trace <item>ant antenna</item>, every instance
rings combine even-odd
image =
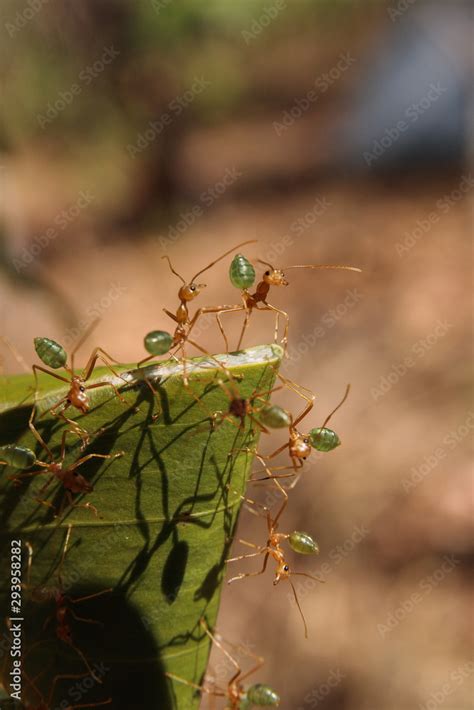
[[[297,606],[304,625],[304,628],[305,638],[308,638],[308,633],[306,621],[301,607],[297,596],[296,590],[291,580],[289,580]]]
[[[172,273],[176,275],[182,282],[185,286],[186,283],[182,276],[174,270],[170,259],[169,256],[166,255],[161,257],[162,259],[166,259],[168,261],[169,267]]]
[[[239,248],[248,244],[255,243],[258,241],[256,240],[249,240],[238,244],[233,247],[227,251],[218,258],[212,262],[203,269],[199,271],[195,274],[191,280],[192,282],[201,274],[213,266],[234,251]]]
[[[362,272],[361,268],[344,265],[313,265],[307,264],[309,265],[294,265],[282,268],[285,271],[290,269],[301,268],[319,269],[334,270],[347,270],[356,272],[360,273]]]
[[[332,412],[328,415],[323,424],[321,428],[324,428],[331,418],[344,403],[346,400],[349,394],[351,385],[349,383],[346,388],[345,393],[342,399]]]
[[[273,266],[269,263],[264,261],[265,260],[257,259],[257,263],[258,262],[267,266],[273,271],[275,270]]]

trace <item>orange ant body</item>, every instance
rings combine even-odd
[[[284,497],[283,501],[275,517],[272,517],[270,510],[265,506],[251,499],[241,496],[243,500],[260,509],[263,513],[258,513],[252,508],[248,509],[256,515],[265,514],[267,523],[267,538],[265,546],[259,546],[244,540],[238,540],[243,544],[257,551],[228,559],[227,562],[232,562],[264,555],[263,566],[258,572],[241,573],[228,580],[228,584],[250,576],[259,576],[266,571],[268,561],[271,556],[276,565],[273,585],[277,585],[281,580],[286,580],[290,583],[296,603],[304,625],[305,638],[308,634],[306,622],[297,595],[296,590],[290,578],[295,575],[308,577],[322,583],[324,581],[308,573],[292,571],[286,560],[285,552],[281,545],[283,541],[288,540],[293,550],[302,554],[313,554],[319,551],[317,545],[307,533],[298,532],[288,533],[278,533],[279,520],[288,502],[288,495],[281,485],[274,479],[275,484]]]
[[[57,480],[63,485],[67,499],[71,507],[83,507],[91,510],[97,515],[97,509],[91,503],[77,504],[73,503],[73,494],[81,494],[93,492],[93,486],[76,470],[88,461],[94,459],[114,459],[122,456],[125,452],[119,452],[115,455],[90,453],[80,458],[72,464],[65,466],[64,462],[66,454],[66,438],[69,431],[64,431],[62,436],[60,454],[56,461],[50,448],[43,441],[43,446],[50,460],[48,462],[38,461],[32,451],[26,450],[34,461],[34,465],[40,466],[40,469],[10,476],[10,479],[18,485],[23,478],[39,475],[50,474],[49,478],[39,492],[42,494],[49,486],[53,480]],[[43,505],[54,508],[51,503],[36,497],[37,501]]]
[[[329,432],[335,436],[337,441],[331,448],[335,448],[340,442],[336,434],[325,428],[327,423],[343,404],[349,395],[350,385],[347,385],[346,390],[342,399],[326,418],[321,428],[313,428],[306,434],[300,432],[297,426],[310,412],[314,405],[314,395],[307,389],[278,374],[279,379],[287,386],[308,402],[305,407],[296,419],[288,412],[290,420],[288,441],[269,455],[257,455],[258,460],[262,463],[267,474],[266,478],[252,479],[257,481],[297,476],[287,490],[293,488],[299,479],[298,472],[303,466],[305,461],[314,449],[322,451],[327,450],[320,447],[319,441],[321,433]],[[271,472],[264,461],[271,460],[284,451],[287,448],[293,465],[273,467]],[[291,469],[291,473],[282,473],[274,474],[273,471],[281,471]]]
[[[88,444],[90,438],[88,432],[79,426],[77,422],[65,416],[64,412],[70,407],[76,408],[83,414],[87,414],[90,408],[89,390],[104,387],[110,387],[121,401],[125,403],[116,386],[111,381],[102,381],[87,385],[87,382],[90,378],[98,361],[102,362],[116,377],[123,379],[114,369],[110,363],[117,362],[100,347],[95,348],[81,374],[74,374],[74,361],[76,352],[97,325],[99,320],[95,320],[71,352],[69,367],[67,363],[67,353],[59,343],[48,338],[35,338],[35,348],[38,355],[45,364],[54,369],[63,368],[70,377],[65,377],[39,365],[33,365],[36,393],[38,389],[38,372],[43,372],[67,384],[69,388],[67,394],[58,401],[49,411],[52,416],[58,416],[70,425],[72,431],[82,439],[83,447]],[[29,425],[32,432],[36,439],[44,446],[44,442],[33,423],[35,410],[33,406],[30,418]]]
[[[73,525],[68,526],[57,573],[58,585],[54,587],[38,587],[33,589],[31,595],[33,601],[42,602],[52,599],[55,604],[55,610],[52,616],[45,620],[44,630],[53,618],[55,622],[55,634],[58,639],[72,648],[81,659],[87,669],[89,675],[93,677],[98,683],[102,683],[101,679],[95,674],[83,652],[74,644],[72,629],[69,619],[72,618],[83,623],[94,624],[102,626],[102,622],[78,616],[71,606],[112,592],[111,588],[76,598],[72,598],[65,594],[62,572]],[[27,543],[29,553],[28,566],[28,580],[30,575],[33,553],[31,545]],[[43,643],[38,641],[35,645]]]
[[[241,647],[237,649],[242,651],[256,662],[254,666],[244,673],[238,662],[215,636],[210,631],[202,618],[200,624],[207,635],[233,665],[235,670],[226,687],[220,687],[213,684],[210,688],[206,685],[199,685],[171,673],[166,673],[167,677],[195,689],[212,697],[218,697],[225,698],[227,702],[226,710],[243,710],[254,706],[277,707],[280,702],[280,696],[269,686],[259,683],[246,687],[241,682],[256,672],[263,666],[264,659]]]
[[[243,305],[240,310],[245,310],[246,314],[237,347],[239,351],[253,310],[264,310],[276,312],[275,331],[275,342],[278,337],[279,319],[281,315],[285,320],[285,327],[282,342],[286,351],[288,340],[289,317],[286,312],[268,303],[267,299],[271,287],[289,286],[284,271],[291,269],[327,269],[346,270],[360,272],[360,268],[342,265],[299,265],[289,266],[284,269],[276,269],[269,263],[259,259],[256,261],[270,268],[264,272],[261,281],[257,284],[255,292],[251,294],[248,289],[253,283],[255,276],[255,271],[249,261],[243,255],[237,254],[230,267],[230,278],[233,285],[241,290]]]

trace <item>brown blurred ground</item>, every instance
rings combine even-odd
[[[396,189],[373,183],[326,184],[275,200],[220,205],[197,222],[168,252],[185,275],[240,240],[258,236],[259,244],[247,250],[249,257],[265,257],[288,234],[295,240],[276,263],[335,262],[361,265],[364,274],[300,272],[288,288],[272,293],[272,302],[291,313],[291,359],[283,371],[317,393],[316,407],[306,426],[317,426],[342,395],[346,382],[352,383],[352,395],[333,423],[344,445],[325,456],[315,454],[293,495],[282,528],[309,530],[320,543],[320,560],[294,559],[295,568],[313,572],[328,563],[327,584],[300,593],[311,636],[305,641],[297,610],[290,604],[289,587],[271,587],[271,575],[241,582],[225,591],[220,621],[223,636],[251,644],[268,659],[263,677],[283,692],[285,708],[305,707],[379,709],[415,708],[447,681],[454,689],[442,707],[470,708],[470,676],[459,685],[449,675],[463,666],[473,644],[468,569],[472,537],[472,482],[469,461],[469,442],[473,419],[469,388],[469,306],[466,296],[469,284],[468,197],[457,201],[408,252],[398,257],[396,247],[436,206],[437,201],[458,187],[458,178],[419,186],[411,184]],[[152,239],[139,245],[113,244],[94,250],[78,241],[50,267],[51,278],[87,321],[109,291],[110,308],[104,306],[99,342],[117,358],[131,362],[142,356],[141,337],[150,329],[170,326],[160,308],[174,305],[177,282],[164,267],[159,246]],[[29,363],[32,359],[31,334],[42,333],[64,342],[65,334],[41,301],[2,285],[2,298],[15,306],[4,315],[4,331]],[[205,303],[232,302],[235,297],[223,266],[208,273]],[[290,225],[311,211],[318,198],[331,206],[298,237]],[[244,514],[238,534],[247,539],[263,542],[264,523]],[[247,342],[271,339],[272,320],[262,313]],[[200,338],[211,351],[221,347],[213,324]],[[344,676],[323,702],[325,680]],[[277,399],[297,411],[301,402],[286,393]],[[409,354],[415,362],[403,376],[395,374]],[[384,375],[395,383],[382,395]],[[237,335],[238,326],[229,315],[229,331]],[[404,617],[392,630],[394,613]],[[319,325],[318,336],[310,348],[311,335]],[[8,359],[8,371],[15,371],[15,363]],[[276,448],[277,435],[267,447]]]

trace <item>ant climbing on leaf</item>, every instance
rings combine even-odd
[[[229,399],[229,406],[227,411],[218,410],[211,412],[206,409],[212,424],[212,430],[226,421],[240,430],[245,429],[247,419],[262,432],[269,434],[268,428],[281,428],[289,425],[289,419],[285,411],[277,405],[269,405],[266,400],[275,392],[281,390],[283,386],[278,386],[268,390],[256,390],[248,396],[243,397],[236,383],[237,379],[242,379],[241,375],[233,375],[224,367],[228,380],[217,379],[217,384]],[[204,408],[203,399],[192,393],[198,404]],[[257,400],[262,400],[260,405],[256,404]]]
[[[56,575],[58,582],[57,586],[51,587],[34,587],[31,592],[31,600],[41,603],[53,600],[55,605],[55,612],[44,621],[43,630],[54,620],[55,624],[54,631],[56,638],[72,648],[84,664],[89,675],[98,683],[102,684],[101,678],[97,675],[84,654],[78,646],[74,643],[73,632],[70,619],[83,623],[103,626],[102,622],[80,616],[74,611],[73,606],[112,592],[112,588],[108,588],[101,591],[79,597],[73,598],[65,593],[65,586],[63,578],[63,570],[73,526],[69,524],[67,529],[60,559]],[[28,585],[32,566],[33,552],[32,546],[28,543],[28,568],[27,575]],[[38,645],[44,642],[40,640],[33,645]]]
[[[308,402],[296,420],[290,413],[289,440],[269,455],[257,455],[264,467],[267,474],[266,478],[254,479],[259,481],[264,480],[297,476],[288,489],[294,488],[299,478],[298,474],[303,466],[305,461],[314,449],[323,452],[328,452],[341,444],[338,434],[326,426],[334,415],[345,402],[350,392],[350,385],[347,385],[343,398],[325,419],[321,427],[313,428],[306,434],[301,433],[297,427],[300,422],[309,414],[314,405],[314,395],[301,386],[278,374],[279,378],[291,389]],[[272,467],[271,474],[264,462],[271,460],[284,451],[288,449],[292,464],[291,466]],[[272,473],[276,471],[282,471],[291,469],[291,473]]]
[[[76,374],[74,370],[74,363],[76,352],[88,337],[100,321],[96,320],[89,327],[71,352],[69,365],[67,365],[68,356],[64,348],[54,340],[44,337],[38,337],[34,339],[35,350],[43,363],[53,369],[48,369],[40,365],[33,364],[33,370],[35,377],[35,401],[38,393],[38,372],[42,372],[67,384],[69,388],[67,394],[58,401],[49,411],[52,416],[56,416],[62,419],[71,427],[71,431],[80,437],[83,443],[83,448],[89,443],[90,437],[87,431],[78,425],[76,421],[67,417],[64,413],[69,407],[73,407],[86,415],[90,408],[89,390],[105,387],[110,387],[118,398],[126,405],[125,399],[120,394],[116,386],[111,382],[106,380],[90,384],[86,384],[90,378],[98,361],[107,367],[114,376],[126,382],[112,367],[111,362],[118,364],[107,352],[100,347],[96,347],[91,354],[87,363],[80,374]],[[34,425],[34,420],[36,407],[33,406],[29,422],[30,430],[41,445],[45,446],[44,441]],[[63,367],[69,377],[60,375],[53,371]]]
[[[25,447],[16,445],[7,445],[0,448],[0,464],[5,464],[17,469],[29,469],[34,465],[38,466],[40,470],[28,471],[11,476],[10,480],[19,485],[23,479],[39,475],[49,475],[48,479],[38,493],[43,494],[54,480],[59,481],[65,489],[66,497],[71,507],[80,507],[92,510],[97,517],[98,511],[91,503],[77,504],[73,503],[73,494],[81,494],[93,492],[93,486],[76,470],[83,464],[93,459],[113,459],[123,456],[125,452],[120,452],[114,455],[93,453],[83,456],[70,465],[64,465],[66,454],[66,438],[68,433],[67,429],[62,435],[59,457],[56,460],[50,448],[42,443],[49,459],[47,462],[38,460],[34,452]],[[34,499],[43,505],[54,509],[53,505],[47,501],[39,498]]]
[[[206,284],[195,282],[198,277],[237,249],[248,244],[255,243],[256,240],[249,240],[236,245],[227,251],[195,274],[188,283],[175,269],[168,255],[161,257],[167,261],[171,272],[181,280],[182,284],[178,292],[179,305],[175,313],[165,308],[163,310],[176,324],[173,335],[164,331],[153,331],[146,335],[144,344],[150,355],[138,363],[139,367],[156,356],[164,354],[174,349],[175,353],[180,350],[183,364],[185,368],[185,344],[189,343],[206,355],[209,353],[189,337],[194,327],[201,316],[208,313],[216,314],[218,324],[228,350],[227,338],[219,318],[219,314],[237,310],[241,310],[241,306],[218,306],[202,307],[197,310],[191,318],[189,311],[189,304],[200,295]],[[184,371],[183,380],[188,384],[187,375]]]
[[[256,662],[249,670],[243,672],[236,658],[230,653],[216,636],[212,634],[204,620],[200,619],[201,628],[231,663],[235,670],[226,687],[219,686],[213,682],[205,685],[199,685],[171,673],[166,673],[166,677],[195,689],[212,697],[218,697],[225,698],[227,702],[226,710],[246,710],[254,705],[268,707],[278,707],[281,698],[270,686],[259,683],[245,687],[242,682],[255,673],[262,667],[264,662],[263,658],[242,647],[238,647],[236,650],[242,652]]]
[[[305,638],[308,636],[306,621],[301,608],[295,588],[290,578],[292,576],[304,576],[319,582],[324,582],[320,578],[304,572],[296,572],[292,571],[286,560],[285,553],[281,544],[287,540],[293,550],[300,554],[319,554],[319,549],[317,544],[310,535],[304,532],[294,531],[290,533],[278,533],[279,521],[288,501],[288,496],[286,492],[277,480],[273,479],[275,484],[283,496],[283,501],[275,517],[272,516],[268,507],[249,498],[241,496],[244,501],[252,506],[249,510],[256,515],[262,515],[266,517],[267,525],[267,540],[265,546],[259,546],[253,543],[240,539],[240,543],[257,551],[230,558],[225,562],[233,562],[256,557],[264,554],[263,566],[258,572],[241,573],[228,580],[228,584],[250,576],[257,576],[265,572],[269,558],[273,558],[276,564],[275,577],[272,584],[276,585],[282,580],[288,580],[291,586],[296,603],[304,625]],[[258,513],[254,508],[260,509]]]
[[[241,254],[237,254],[230,265],[229,276],[232,284],[241,291],[243,305],[239,308],[233,307],[232,311],[245,311],[245,319],[237,346],[237,350],[241,349],[242,342],[250,320],[253,310],[270,311],[276,313],[275,328],[275,343],[278,339],[279,325],[279,317],[282,316],[285,320],[284,334],[281,341],[286,352],[288,341],[289,317],[286,312],[268,303],[267,299],[271,287],[287,286],[289,284],[284,272],[293,269],[311,269],[344,270],[362,272],[360,268],[343,265],[327,265],[309,264],[288,266],[278,270],[269,263],[258,258],[257,262],[269,267],[264,273],[261,280],[257,285],[255,291],[252,295],[249,290],[254,284],[256,276],[255,269],[246,257]]]

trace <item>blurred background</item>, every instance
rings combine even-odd
[[[359,265],[364,273],[288,271],[289,287],[272,290],[270,302],[290,313],[290,356],[282,371],[317,394],[316,407],[301,426],[318,427],[351,382],[351,396],[332,422],[344,445],[327,455],[312,454],[282,522],[282,531],[306,530],[320,542],[320,558],[289,558],[295,569],[324,576],[326,585],[295,577],[310,633],[307,641],[288,585],[271,586],[271,573],[226,587],[220,614],[220,634],[266,657],[259,679],[280,691],[283,709],[361,710],[462,709],[473,707],[473,622],[470,577],[473,531],[471,452],[473,420],[470,322],[472,175],[470,161],[472,3],[468,2],[290,0],[115,0],[26,0],[3,0],[1,12],[2,116],[0,126],[0,332],[16,352],[2,344],[0,365],[6,376],[33,362],[32,336],[47,335],[69,347],[97,316],[101,327],[82,354],[99,344],[120,361],[135,362],[144,356],[143,335],[151,329],[171,329],[162,307],[175,309],[178,282],[161,259],[166,253],[186,278],[238,242],[258,238],[244,253],[281,267],[311,262]],[[228,279],[228,259],[208,272],[200,305],[240,302]],[[265,522],[243,511],[238,535],[259,544],[265,541]],[[273,318],[253,317],[246,345],[273,339]],[[204,321],[194,335],[211,352],[223,348],[213,320]],[[225,683],[230,670],[217,653],[211,658],[214,677]],[[297,413],[303,404],[295,395],[285,391],[275,399]],[[232,342],[237,341],[242,316],[228,315],[225,324]],[[262,452],[275,450],[284,436],[262,442]],[[256,489],[261,501],[272,494]]]

